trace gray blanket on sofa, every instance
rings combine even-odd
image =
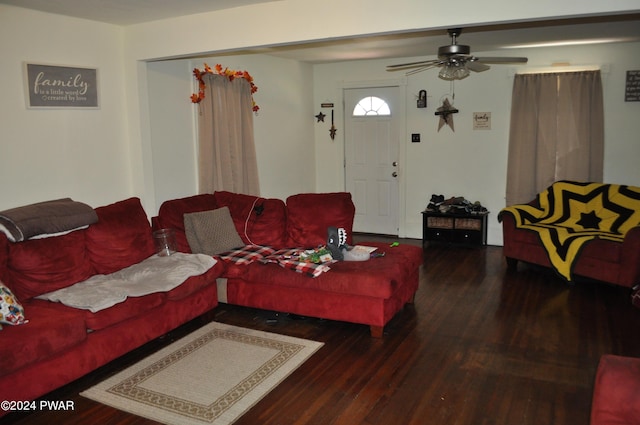
[[[154,255],[140,262],[108,275],[95,275],[86,280],[55,291],[40,295],[36,298],[64,304],[71,307],[88,310],[94,313],[124,301],[129,297],[139,297],[153,293],[170,291],[186,281],[189,277],[200,275],[206,272],[216,264],[217,260],[210,256],[202,254],[175,253],[170,256],[164,257]]]
[[[64,198],[29,205],[11,209],[0,212],[0,231],[6,234],[8,239],[13,242],[19,242],[35,237],[59,234],[87,226],[98,221],[97,215],[92,207],[83,203],[75,201],[69,198]]]

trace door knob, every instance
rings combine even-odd
[[[397,167],[398,166],[398,162],[396,161],[395,160],[392,164],[392,166]]]
[[[394,171],[392,174],[393,177],[397,177],[398,175],[398,173]]]

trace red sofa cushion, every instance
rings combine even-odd
[[[245,244],[251,244],[283,248],[287,241],[286,234],[287,217],[285,204],[282,200],[273,198],[268,199],[225,191],[218,191],[214,194],[218,207],[228,206],[237,231]]]
[[[98,222],[90,226],[86,231],[87,241],[87,249],[91,263],[98,274],[108,274],[137,263],[147,258],[155,253],[151,228],[145,212],[138,198],[130,198],[128,199],[95,209],[98,216]]]
[[[205,287],[211,285],[215,286],[215,280],[223,272],[225,265],[219,260],[212,268],[205,273],[197,276],[192,276],[180,285],[168,292],[151,293],[140,297],[129,297],[124,301],[94,313],[88,310],[80,309],[36,299],[31,301],[32,305],[45,307],[54,304],[59,311],[78,312],[82,314],[87,329],[95,330],[102,330],[118,323],[130,320],[142,315],[170,300],[177,301],[188,297],[200,291]]]
[[[267,283],[275,286],[294,287],[376,298],[389,299],[396,290],[399,282],[405,282],[422,262],[422,249],[416,246],[402,245],[392,248],[388,244],[371,242],[365,245],[377,246],[379,253],[385,252],[385,257],[371,259],[363,262],[340,261],[330,265],[331,269],[315,278],[281,267],[276,264],[263,264],[256,262],[246,265],[239,265],[227,264],[228,270],[224,275],[231,279],[238,278],[248,282]]]
[[[325,245],[327,241],[327,227],[345,228],[347,235],[347,243],[352,245],[352,234],[355,209],[350,193],[344,192],[337,193],[321,193],[317,194],[311,193],[293,195],[286,199],[287,215],[287,230],[289,239],[288,246],[293,247],[313,248],[321,245]]]
[[[85,249],[85,230],[78,230],[65,235],[41,239],[37,239],[14,243],[10,243],[7,275],[5,282],[19,299],[24,302],[33,297],[62,288],[87,279],[95,273]]]
[[[591,417],[591,425],[612,425],[637,424],[640,417],[640,359],[611,355],[603,355],[600,360],[597,371],[592,402]]]
[[[622,258],[623,244],[617,242],[600,239],[596,239],[586,243],[580,255],[584,257],[590,257],[602,261],[614,263],[620,263]],[[579,257],[578,261],[580,261]]]
[[[20,368],[53,355],[83,342],[87,336],[85,324],[81,311],[73,311],[59,308],[55,305],[47,306],[27,304],[24,305],[26,317],[30,322],[17,326],[5,326],[1,333],[4,343],[0,344],[0,376],[11,373]]]
[[[115,324],[129,320],[145,313],[161,305],[165,299],[164,293],[153,293],[140,297],[128,297],[125,301],[112,306],[106,309],[93,313],[87,310],[83,310],[87,328],[95,331],[109,327]]]
[[[615,263],[620,262],[622,247],[622,243],[608,240],[599,239],[595,239],[588,242],[583,246],[580,256],[589,257],[598,259],[602,261],[607,261]],[[541,245],[540,239],[536,232],[523,229],[514,229],[509,235],[511,242],[516,242],[534,245]]]
[[[163,202],[159,209],[157,220],[159,227],[175,229],[177,246],[178,252],[192,253],[185,235],[184,218],[184,214],[188,213],[212,210],[217,208],[216,200],[213,194],[201,194],[188,197],[170,200]]]

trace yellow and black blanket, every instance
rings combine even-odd
[[[626,233],[632,228],[640,225],[640,187],[599,183],[584,183],[565,181],[558,181],[537,196],[538,205],[514,205],[503,209],[497,218],[501,220],[502,214],[509,213],[515,217],[516,227],[536,231],[549,256],[551,264],[559,274],[568,280],[572,280],[572,268],[574,261],[584,244],[596,238],[622,242]]]

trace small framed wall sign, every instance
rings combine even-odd
[[[491,112],[473,112],[473,130],[491,130]]]
[[[640,70],[628,70],[626,73],[625,96],[625,101],[628,102],[640,101]]]
[[[25,63],[25,75],[27,94],[27,108],[98,108],[97,68],[74,67]]]

